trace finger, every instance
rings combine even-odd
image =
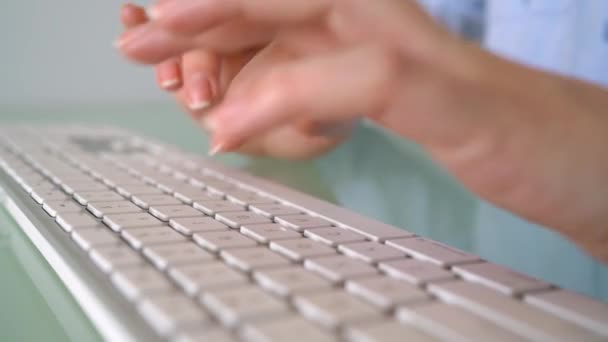
[[[333,1],[329,0],[298,0],[294,1],[276,0],[166,0],[155,4],[148,11],[151,17],[162,26],[172,31],[184,34],[194,34],[229,21],[239,18],[243,18],[258,23],[270,23],[275,24],[294,23],[311,20],[322,17],[329,9]]]
[[[161,89],[168,91],[175,91],[181,88],[183,83],[182,78],[182,73],[180,61],[180,57],[175,57],[158,64],[155,68],[157,83]]]
[[[187,106],[197,117],[212,104],[214,96],[218,91],[219,74],[221,62],[220,57],[214,52],[207,50],[195,50],[187,53],[183,56],[182,73],[187,100]]]
[[[120,12],[120,16],[122,24],[127,28],[132,28],[144,23],[148,21],[148,19],[145,10],[141,7],[133,4],[127,3],[122,6]]]
[[[159,27],[153,23],[149,23],[124,32],[118,39],[116,45],[127,57],[142,63],[155,64],[172,57],[178,56],[188,51],[199,48],[213,50],[222,55],[231,55],[260,46],[267,44],[274,35],[274,30],[268,27],[255,25],[239,21],[234,21],[212,29],[195,37],[189,37],[175,34]]]
[[[329,136],[325,135],[311,136],[300,132],[297,128],[292,125],[285,125],[261,136],[248,140],[234,151],[243,154],[295,160],[307,159],[316,156],[325,152],[332,148],[342,141],[348,138],[353,130],[345,131],[340,135],[333,135]]]
[[[237,92],[228,94],[223,104],[209,115],[207,123],[214,133],[212,149],[216,151],[230,150],[251,137],[291,121],[310,120],[325,122],[339,122],[358,117],[360,113],[380,112],[384,101],[391,93],[398,69],[397,59],[393,54],[374,47],[359,47],[340,52],[307,59],[275,67],[259,80],[254,80]]]

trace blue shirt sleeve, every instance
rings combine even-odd
[[[608,1],[602,0],[487,0],[487,21],[485,39],[485,46],[498,54],[535,67],[602,84],[608,86]]]

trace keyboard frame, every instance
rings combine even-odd
[[[57,274],[104,340],[119,341],[163,341],[141,316],[133,304],[125,300],[107,275],[99,271],[87,252],[81,249],[63,229],[59,228],[55,220],[44,211],[9,173],[0,167],[0,202],[10,214]],[[242,189],[255,192],[289,206],[294,207],[310,215],[324,219],[339,227],[351,230],[364,236],[369,240],[380,242],[418,236],[409,231],[389,225],[269,180],[252,175],[244,171],[219,164],[211,160],[141,135],[122,130],[117,130],[117,135],[134,139],[140,144],[146,146],[147,154],[158,160],[165,158],[178,160],[183,164],[194,164],[199,171],[236,185]],[[488,262],[480,257],[475,262]]]

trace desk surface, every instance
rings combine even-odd
[[[255,159],[232,155],[217,158],[227,164],[276,181],[388,223],[477,254],[484,258],[586,294],[608,300],[608,268],[596,262],[563,238],[543,228],[524,221],[478,200],[463,189],[425,157],[416,146],[389,135],[374,127],[361,125],[351,140],[332,152],[314,161],[297,163],[263,159]],[[93,327],[46,262],[4,210],[0,208],[0,336],[0,340],[90,341],[100,339]],[[22,108],[0,108],[0,123],[13,121],[54,122],[66,121],[111,123],[171,143],[191,152],[205,153],[207,146],[206,138],[185,116],[172,106],[153,106],[131,107],[119,107],[42,110]]]

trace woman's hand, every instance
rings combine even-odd
[[[223,55],[239,54],[261,44],[266,47],[259,54],[262,63],[248,71],[249,63],[233,80],[220,102],[206,117],[205,123],[213,133],[215,150],[232,151],[261,135],[307,120],[327,125],[356,119],[363,114],[390,130],[415,141],[473,192],[499,206],[558,230],[603,260],[608,260],[608,180],[608,114],[608,92],[598,87],[531,69],[496,57],[451,35],[425,14],[413,0],[162,0],[149,10],[155,20],[123,33],[118,44],[125,55],[136,61],[155,64],[200,48],[209,49]],[[291,140],[275,143],[292,144]]]
[[[222,99],[232,81],[240,74],[240,78],[244,78],[260,69],[265,69],[269,64],[292,59],[293,54],[271,45],[271,41],[261,42],[259,47],[253,47],[228,55],[222,55],[210,49],[194,49],[156,64],[157,85],[162,89],[174,93],[177,101],[191,116],[196,121],[204,126],[205,115],[211,107]],[[296,159],[309,158],[323,153],[337,145],[350,135],[355,122],[350,120],[329,125],[322,125],[310,120],[303,120],[294,124],[287,124],[251,138],[237,148],[236,152],[282,158]],[[149,21],[144,9],[136,5],[129,4],[122,6],[120,18],[126,29],[135,29]]]

